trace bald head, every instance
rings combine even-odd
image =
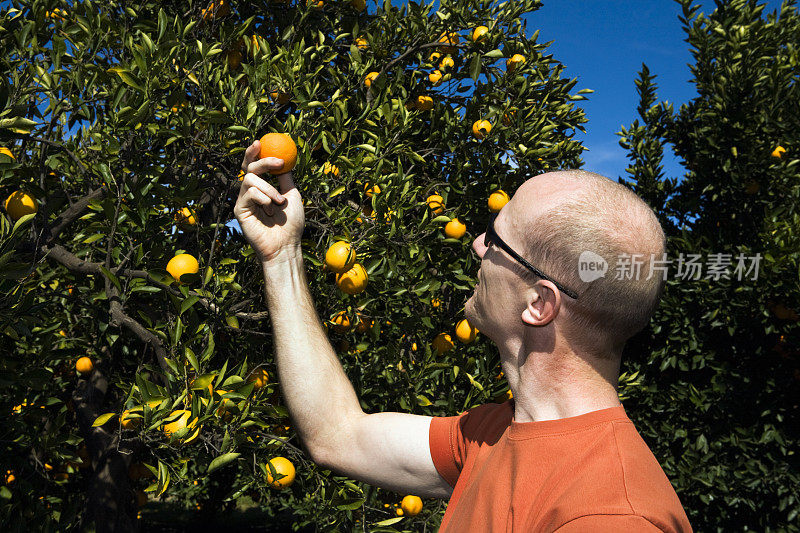
[[[658,303],[664,283],[659,271],[649,279],[651,259],[660,260],[665,251],[666,240],[661,226],[653,210],[630,189],[598,174],[577,170],[544,173],[528,180],[517,190],[505,213],[511,223],[506,225],[516,233],[515,242],[523,243],[524,256],[547,275],[578,294],[578,300],[562,297],[564,318],[563,323],[565,337],[578,348],[600,357],[620,354],[626,340],[646,326]],[[596,265],[606,261],[608,268],[604,276],[593,278],[592,272],[578,267],[580,260],[588,267],[587,259]]]

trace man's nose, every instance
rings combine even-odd
[[[473,241],[472,246],[479,258],[483,257],[487,248],[484,244],[485,240],[485,233],[482,233]]]

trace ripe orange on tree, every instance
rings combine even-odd
[[[365,193],[367,197],[371,197],[376,194],[380,194],[381,190],[380,186],[376,184],[371,186],[367,183],[365,186]]]
[[[458,44],[460,40],[460,36],[455,32],[451,32],[449,33],[445,32],[439,37],[438,42],[446,45],[439,48],[440,51],[445,54],[452,54],[457,52],[457,47],[453,45]]]
[[[168,262],[166,269],[170,275],[180,283],[181,281],[181,276],[188,274],[195,274],[199,272],[199,264],[196,258],[190,254],[184,253],[175,256]]]
[[[441,355],[450,351],[454,346],[454,344],[450,335],[445,333],[440,333],[432,342],[432,346],[438,355]]]
[[[786,149],[779,145],[772,151],[771,156],[780,159],[782,158],[786,151]]]
[[[351,269],[355,263],[356,255],[355,251],[351,244],[344,241],[337,241],[329,247],[326,253],[324,263],[329,270],[335,273],[342,273]]]
[[[437,69],[430,73],[428,77],[429,81],[434,85],[432,86],[437,86],[441,84],[442,77],[442,73],[441,71]]]
[[[426,202],[428,207],[434,214],[439,215],[444,212],[443,197],[437,194],[434,194],[427,197]]]
[[[456,336],[462,343],[467,344],[472,343],[475,339],[478,332],[477,328],[473,327],[466,319],[463,319],[457,323],[455,331]]]
[[[5,155],[9,158],[13,160],[15,160],[15,158],[13,154],[10,149],[4,146],[0,147],[0,154],[4,154]]]
[[[496,190],[489,195],[488,202],[488,207],[490,212],[495,213],[499,212],[502,208],[510,199],[508,195],[505,191],[501,190]]]
[[[183,409],[172,411],[168,417],[172,421],[162,425],[162,429],[166,436],[171,438],[176,433],[186,428],[195,428],[195,431],[186,436],[181,440],[185,443],[189,443],[199,436],[199,428],[196,428],[197,423],[197,418],[191,418],[192,414],[190,410]]]
[[[324,6],[324,0],[309,0],[307,4],[309,8],[316,9],[318,10],[323,8]]]
[[[401,502],[400,508],[402,509],[405,516],[416,516],[421,512],[423,505],[421,498],[417,496],[413,495],[406,495]]]
[[[263,387],[267,384],[269,380],[269,376],[267,372],[264,368],[257,368],[251,372],[247,380],[248,382],[253,384],[255,390],[261,389]]]
[[[270,93],[270,97],[272,101],[280,105],[286,105],[290,100],[290,96],[288,93],[280,91],[274,91]]]
[[[365,77],[364,84],[367,88],[370,88],[373,81],[378,77],[379,73],[375,71],[371,72]]]
[[[138,428],[143,418],[139,417],[133,416],[133,413],[137,412],[140,414],[142,410],[128,409],[123,411],[122,415],[120,417],[120,424],[123,429],[130,429],[132,430]]]
[[[281,133],[268,133],[261,138],[260,158],[271,157],[282,159],[284,163],[280,169],[268,171],[273,175],[282,174],[290,171],[295,167],[297,160],[297,147],[290,135]]]
[[[19,190],[18,190],[9,195],[4,204],[4,208],[13,221],[15,221],[28,214],[36,213],[38,210],[38,204],[34,196]]]
[[[443,58],[439,64],[439,70],[444,71],[454,67],[455,64],[453,58],[449,56],[447,56]]]
[[[216,0],[207,7],[202,10],[202,18],[206,21],[212,20],[216,17],[223,17],[229,15],[231,11],[229,1],[227,0]]]
[[[516,115],[516,109],[512,108],[505,113],[504,112],[503,118],[502,120],[504,125],[509,126],[513,123],[512,122]]]
[[[420,95],[416,97],[414,103],[414,107],[421,111],[430,111],[434,106],[434,102],[432,97],[425,95]]]
[[[466,227],[461,221],[455,218],[449,222],[445,225],[444,232],[447,238],[451,238],[458,239],[464,236],[466,232]]]
[[[481,140],[487,135],[491,132],[492,126],[489,120],[481,119],[474,122],[472,129],[473,134],[476,139]]]
[[[179,226],[183,228],[187,228],[196,225],[197,221],[196,216],[193,210],[188,207],[184,207],[174,215],[174,219]]]
[[[273,488],[282,489],[291,485],[295,481],[296,471],[294,465],[288,458],[278,456],[273,458],[268,461],[266,466],[267,474],[267,481]],[[275,473],[274,478],[270,466],[274,469]]]
[[[340,173],[340,170],[337,166],[332,164],[327,160],[323,165],[323,174],[327,176],[328,175],[333,175],[334,177],[338,177]]]
[[[351,326],[351,323],[349,318],[344,311],[339,311],[332,319],[334,326],[334,330],[339,333],[343,333],[349,330]]]
[[[432,63],[436,63],[441,57],[441,53],[439,52],[433,52],[429,57],[429,62]]]
[[[511,58],[507,59],[506,64],[508,72],[512,72],[519,66],[525,63],[525,57],[521,54],[514,54]]]
[[[363,50],[367,49],[369,45],[367,40],[362,37],[360,37],[356,39],[355,43],[357,47],[359,50]]]
[[[473,30],[472,37],[473,42],[480,42],[485,40],[485,36],[489,33],[488,27],[484,26],[478,26]]]
[[[350,295],[355,295],[365,290],[368,282],[368,275],[364,267],[359,263],[355,263],[352,268],[345,272],[336,275],[336,283],[340,290]]]
[[[77,372],[82,376],[87,376],[91,374],[93,370],[93,362],[89,357],[83,356],[76,361],[75,367]]]

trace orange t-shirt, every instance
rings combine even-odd
[[[522,423],[513,421],[513,398],[501,404],[487,404],[472,409],[458,416],[432,418],[429,435],[430,449],[434,464],[440,474],[454,489],[439,532],[600,532],[639,531],[688,532],[693,531],[676,492],[656,459],[626,414],[622,405],[563,419]]]

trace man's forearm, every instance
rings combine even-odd
[[[278,256],[263,265],[266,297],[274,334],[275,354],[283,397],[301,440],[312,455],[326,453],[324,448],[334,443],[345,423],[362,413],[356,394],[339,361],[323,329],[309,292],[300,246],[282,250]]]

